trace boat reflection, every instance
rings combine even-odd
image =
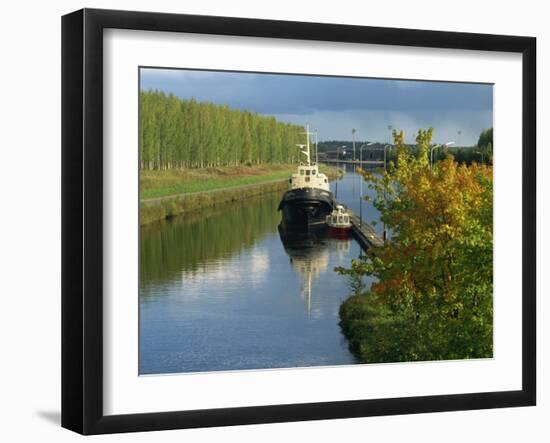
[[[326,272],[329,266],[331,253],[341,258],[348,257],[351,246],[351,239],[332,238],[327,236],[326,230],[316,231],[302,231],[288,230],[284,228],[283,223],[278,226],[279,235],[285,251],[289,257],[291,265],[294,270],[301,279],[301,287],[300,294],[306,301],[308,314],[311,314],[312,300],[312,282],[319,280],[320,275]]]

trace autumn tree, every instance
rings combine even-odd
[[[362,362],[379,362],[476,358],[492,356],[492,270],[492,166],[473,164],[459,164],[450,156],[431,167],[428,156],[433,132],[420,130],[417,136],[418,149],[415,155],[405,149],[403,132],[393,134],[398,151],[396,165],[390,163],[388,170],[379,175],[361,172],[376,196],[372,201],[392,235],[383,247],[368,250],[366,256],[352,262],[351,268],[337,270],[353,279],[367,275],[376,278],[367,292],[356,293],[343,304],[340,311],[341,325],[352,349]]]

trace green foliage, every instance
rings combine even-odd
[[[418,149],[415,156],[404,146],[404,132],[393,132],[397,151],[397,165],[390,163],[388,171],[380,176],[362,173],[376,194],[373,202],[391,233],[391,239],[383,247],[369,250],[364,258],[353,261],[350,269],[340,268],[338,272],[354,277],[368,275],[376,278],[368,292],[351,298],[344,303],[340,312],[342,329],[350,341],[352,349],[362,362],[377,362],[492,357],[492,261],[492,167],[475,163],[469,166],[455,162],[451,156],[431,167],[428,159],[432,132],[420,130],[417,137]]]
[[[245,165],[295,163],[299,155],[296,144],[303,140],[304,127],[279,122],[274,118],[196,100],[183,100],[171,94],[167,95],[160,91],[140,91],[140,168],[159,170],[182,168],[198,168],[229,165]]]
[[[484,162],[485,160],[492,163],[493,147],[493,128],[489,128],[491,129],[484,130],[481,134],[478,141],[478,148],[477,152],[481,157],[481,161]]]
[[[452,155],[455,161],[459,164],[463,163],[467,165],[471,165],[473,163],[492,164],[492,157],[482,153],[480,149],[475,147],[469,147],[467,148],[447,148],[446,152],[442,149],[438,149],[434,151],[434,162],[445,159],[448,155]]]
[[[479,137],[478,141],[477,146],[481,148],[486,147],[490,145],[492,146],[493,144],[493,128],[490,128],[483,131],[482,132]]]
[[[457,163],[463,163],[470,165],[475,162],[477,163],[492,164],[493,148],[493,129],[489,128],[481,132],[476,146],[468,147],[453,147],[445,149],[439,149],[434,152],[434,161],[442,160],[449,155],[452,155]]]

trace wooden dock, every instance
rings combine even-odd
[[[350,215],[350,220],[352,224],[353,228],[353,232],[355,237],[360,245],[364,250],[371,247],[380,247],[384,245],[384,241],[377,233],[374,228],[363,220],[362,224],[360,218],[352,210],[348,208],[347,211]]]

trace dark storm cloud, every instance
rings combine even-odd
[[[459,83],[310,76],[296,75],[256,74],[204,71],[141,69],[141,86],[142,90],[157,89],[172,93],[182,98],[193,98],[269,115],[293,115],[292,121],[312,119],[314,115],[333,115],[338,112],[341,121],[349,117],[350,121],[366,113],[375,111],[377,116],[406,115],[409,120],[423,122],[428,115],[451,115],[456,119],[462,114],[467,121],[436,121],[440,124],[455,127],[469,132],[469,127],[473,131],[492,125],[492,86],[488,85]],[[325,121],[325,134],[332,134],[335,139],[340,131],[335,127],[331,130]],[[375,123],[381,127],[391,122],[397,127],[399,122],[392,122],[388,116]],[[475,117],[476,124],[472,124],[472,116],[483,116],[482,121]],[[477,134],[464,134],[471,139]]]

